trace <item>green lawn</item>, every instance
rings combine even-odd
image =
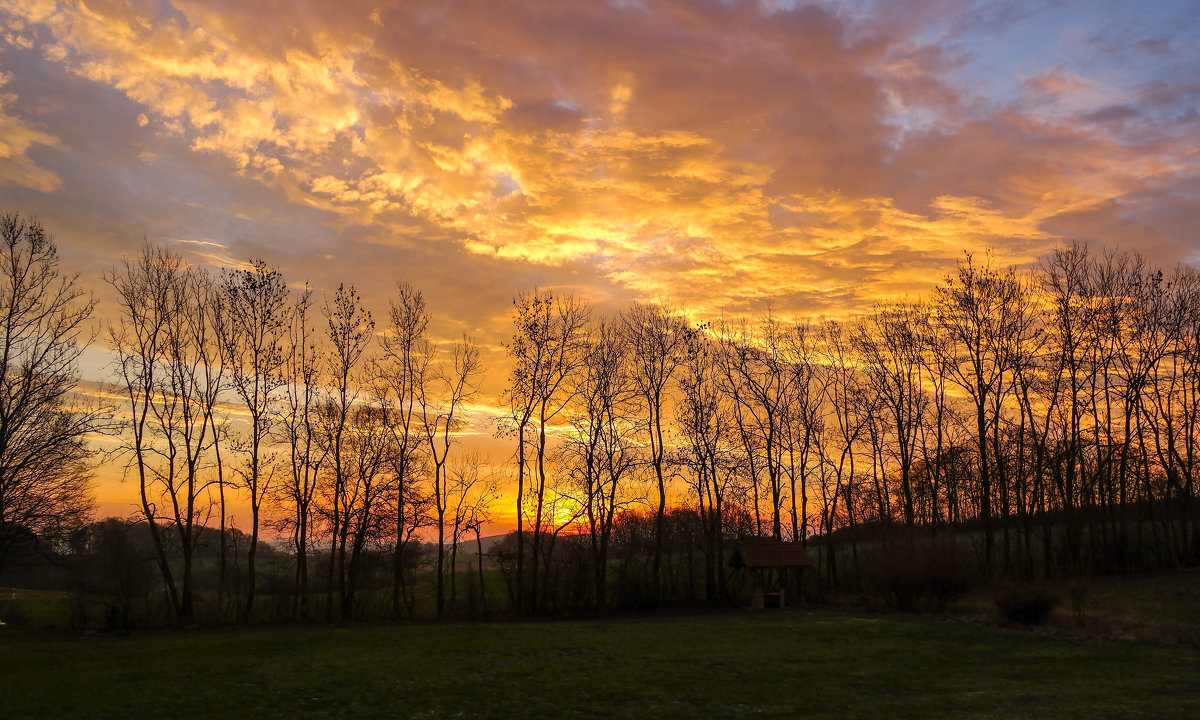
[[[1191,649],[1130,642],[1084,640],[923,618],[850,615],[838,612],[788,610],[664,618],[532,623],[285,628],[145,634],[127,638],[71,639],[0,627],[0,708],[4,717],[479,717],[983,717],[1200,717],[1200,654]]]

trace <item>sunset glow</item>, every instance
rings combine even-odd
[[[465,331],[480,341],[487,370],[468,436],[500,465],[513,450],[486,422],[502,401],[512,297],[535,286],[571,292],[609,313],[635,300],[669,300],[698,322],[774,307],[779,314],[844,317],[869,310],[875,300],[922,295],[949,273],[963,252],[990,249],[999,265],[1029,266],[1054,247],[1076,239],[1141,252],[1163,267],[1200,259],[1200,154],[1200,11],[1194,2],[1173,3],[771,2],[656,1],[423,3],[163,0],[0,0],[0,208],[38,215],[56,237],[64,259],[97,294],[104,321],[116,311],[100,275],[150,239],[206,267],[235,267],[256,256],[278,266],[290,285],[326,291],[353,282],[380,319],[402,278],[428,297],[433,337],[451,342]],[[98,489],[102,513],[128,515],[134,490],[107,468]],[[87,380],[109,380],[98,350]],[[507,485],[499,503],[511,524],[512,502]]]

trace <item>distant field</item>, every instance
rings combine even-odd
[[[0,628],[0,708],[4,717],[539,717],[696,717],[1038,717],[1200,717],[1200,653],[1192,649],[1123,641],[1082,640],[929,618],[855,615],[832,611],[737,611],[703,616],[533,623],[274,628],[151,634],[83,640],[37,634],[29,629]]]

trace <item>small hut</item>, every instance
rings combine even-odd
[[[786,608],[786,588],[789,571],[795,571],[794,587],[799,591],[801,587],[803,570],[813,565],[803,543],[768,540],[739,540],[728,563],[731,568],[753,571],[754,586],[751,606],[755,608],[773,607]],[[802,604],[804,597],[799,593]]]

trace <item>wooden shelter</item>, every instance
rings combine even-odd
[[[740,540],[736,544],[729,562],[731,568],[753,571],[755,581],[751,607],[786,607],[786,579],[792,570],[795,574],[795,588],[801,588],[803,569],[812,566],[812,561],[802,543],[767,540]]]

